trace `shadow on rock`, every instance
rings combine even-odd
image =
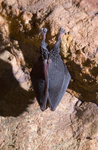
[[[17,116],[24,112],[27,109],[28,105],[32,103],[31,98],[32,100],[34,99],[34,95],[33,91],[28,91],[24,90],[21,86],[20,88],[19,82],[15,79],[14,75],[13,77],[12,67],[9,63],[5,62],[2,60],[0,60],[0,115],[3,116]]]
[[[39,32],[40,32],[38,27],[34,24],[37,23],[39,24],[40,21],[36,19],[36,18],[34,15],[30,22],[30,29],[28,28],[27,27],[24,22],[22,18],[23,14],[23,12],[21,13],[17,16],[11,17],[12,16],[8,15],[8,20],[11,20],[11,22],[9,26],[10,35],[9,36],[11,41],[13,42],[13,40],[17,40],[19,45],[19,47],[21,50],[23,54],[24,58],[26,62],[32,65],[32,64],[36,62],[38,57],[39,57],[39,51],[40,43],[40,39],[38,38]]]

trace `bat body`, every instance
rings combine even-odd
[[[38,60],[38,61],[34,66],[30,74],[31,76],[32,83],[35,93],[37,100],[40,106],[43,111],[49,106],[51,110],[55,110],[62,98],[68,86],[69,82],[71,78],[71,77],[68,70],[66,66],[62,60],[60,54],[59,55],[60,50],[59,48],[61,40],[61,37],[63,33],[65,33],[64,29],[62,27],[60,33],[58,40],[51,49],[49,52],[48,47],[48,45],[45,41],[47,29],[45,28],[46,29],[42,29],[43,39],[40,46],[40,51],[41,55]]]

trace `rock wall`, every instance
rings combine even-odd
[[[98,150],[98,134],[97,136],[98,124],[97,118],[98,108],[97,106],[98,102],[98,4],[97,0],[57,0],[56,2],[52,0],[49,1],[45,0],[25,0],[0,0],[0,124],[0,149],[5,150],[5,149],[34,150],[38,149],[39,150],[45,149],[46,150],[56,149],[77,150]],[[45,112],[41,111],[35,99],[34,93],[31,84],[30,75],[30,71],[33,65],[37,60],[39,56],[39,48],[42,37],[41,38],[40,31],[42,27],[46,27],[48,29],[47,38],[50,48],[56,41],[59,30],[62,26],[68,31],[62,38],[61,43],[61,51],[60,53],[63,60],[66,63],[72,78],[67,91],[55,112],[51,112],[48,108]]]
[[[1,47],[3,53],[4,49],[4,46],[8,48],[10,53],[12,51],[12,47],[16,47],[16,49],[20,50],[29,68],[36,62],[39,55],[39,48],[41,39],[40,32],[41,27],[47,27],[48,29],[47,41],[51,47],[55,43],[58,32],[61,26],[67,29],[68,34],[63,36],[61,44],[61,53],[62,59],[66,62],[72,77],[69,87],[69,92],[74,94],[77,97],[83,101],[91,101],[97,103],[98,95],[98,78],[97,74],[98,70],[98,31],[98,10],[97,12],[98,5],[97,1],[73,1],[56,1],[58,2],[51,1],[47,2],[47,1],[33,1],[25,1],[27,2],[21,1],[5,1],[1,1],[1,5],[0,9],[1,15],[0,14],[1,34]]]

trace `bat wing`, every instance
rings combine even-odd
[[[50,65],[48,73],[49,75],[49,99],[48,99],[50,107],[51,110],[55,110],[55,109],[61,100],[68,86],[69,82],[71,78],[71,77],[68,70],[66,66],[61,59],[61,62],[60,59],[56,62],[52,62]]]
[[[49,93],[48,92],[49,83],[48,80],[49,82],[48,75],[48,65],[47,60],[46,58],[43,62],[42,60],[40,61],[36,64],[34,66],[30,74],[32,83],[35,93],[37,100],[42,110],[45,110],[47,106],[47,101]]]
[[[45,80],[44,69],[43,62],[41,61],[39,62],[33,66],[33,68],[30,74],[32,83],[36,97],[38,102],[41,108],[42,106],[43,108],[43,102],[45,98]]]

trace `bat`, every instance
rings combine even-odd
[[[32,84],[35,94],[35,95],[40,106],[41,110],[45,111],[48,108],[46,107],[50,107],[50,110],[54,111],[58,105],[62,98],[69,84],[71,77],[69,72],[66,66],[62,60],[60,54],[59,55],[60,50],[60,46],[61,38],[64,33],[66,33],[66,30],[63,28],[60,29],[60,31],[57,42],[52,46],[51,50],[49,50],[49,47],[47,43],[45,43],[47,28],[42,28],[41,32],[43,36],[43,38],[40,45],[40,57],[38,58],[38,62],[35,64],[34,65],[30,73]]]

